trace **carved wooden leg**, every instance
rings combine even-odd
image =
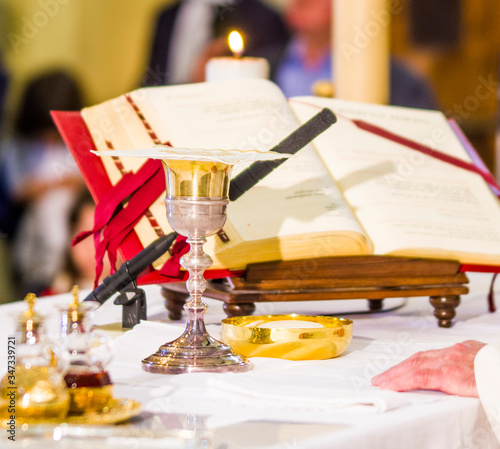
[[[241,304],[237,303],[223,303],[223,309],[227,316],[230,317],[237,316],[252,315],[256,308],[254,303],[245,303]]]
[[[183,307],[189,295],[188,293],[177,292],[168,289],[163,286],[161,290],[162,295],[165,299],[165,306],[169,313],[169,318],[172,320],[181,320],[182,316]]]
[[[434,309],[434,316],[438,319],[438,323],[439,327],[448,328],[452,326],[454,318],[456,314],[455,308],[460,304],[460,295],[448,295],[446,296],[436,296],[430,297],[430,302]]]
[[[379,311],[382,310],[383,304],[383,299],[370,299],[369,301],[368,299],[369,305],[369,310],[373,312]]]

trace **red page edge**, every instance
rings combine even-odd
[[[96,149],[90,133],[79,111],[51,111],[52,117],[64,141],[75,160],[94,201],[98,204],[103,196],[112,186],[101,160],[90,151]],[[144,248],[135,232],[131,232],[122,243],[119,250],[123,260],[130,260]],[[182,271],[178,278],[168,278],[159,274],[156,270],[150,270],[137,280],[140,285],[160,283],[177,282],[187,279],[187,273]],[[241,276],[245,271],[209,270],[205,273],[207,279],[221,278],[231,276]]]

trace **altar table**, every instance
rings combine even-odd
[[[74,449],[91,447],[152,448],[260,449],[265,448],[299,449],[370,448],[481,449],[500,448],[478,399],[449,396],[439,392],[418,392],[406,393],[382,392],[370,384],[371,377],[418,351],[446,347],[469,338],[491,343],[500,341],[500,313],[488,313],[486,298],[492,275],[475,273],[470,275],[470,294],[462,296],[453,328],[438,328],[432,307],[426,297],[385,300],[383,312],[370,314],[366,300],[353,300],[286,303],[258,303],[255,314],[299,313],[304,314],[332,314],[353,320],[353,341],[341,357],[329,360],[296,362],[276,359],[252,358],[254,368],[246,374],[195,374],[167,375],[147,373],[141,370],[141,360],[157,350],[159,344],[178,338],[186,323],[169,321],[159,285],[146,286],[148,321],[129,331],[120,330],[121,308],[109,300],[97,310],[95,324],[114,338],[115,358],[109,367],[115,397],[134,399],[142,403],[142,412],[128,423],[107,427],[60,427],[51,439],[37,438],[36,427],[26,431],[16,428],[16,443],[9,442],[4,428],[0,437],[0,447],[59,448],[70,447]],[[26,307],[19,301],[0,307],[0,367],[6,366],[7,337],[14,333],[15,316]],[[47,317],[49,332],[56,336],[59,326],[56,305],[69,303],[71,294],[40,298],[35,308]],[[216,338],[220,333],[220,321],[225,317],[221,302],[207,299],[208,309],[205,320],[210,333]],[[344,406],[328,401],[337,394],[354,399],[351,405]],[[500,296],[500,283],[495,290]]]

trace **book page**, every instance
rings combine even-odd
[[[500,207],[498,201],[481,177],[357,128],[348,118],[356,118],[385,128],[393,132],[427,145],[441,152],[466,160],[470,159],[441,112],[347,102],[339,100],[302,97],[291,100],[292,109],[304,120],[315,113],[318,107],[329,107],[339,116],[339,122],[315,141],[319,152],[374,244],[376,254],[397,254],[455,258],[463,263],[500,264]]]
[[[143,148],[148,148],[152,143],[145,128],[136,118],[136,114],[130,104],[125,98],[125,95],[95,106],[84,108],[81,112],[83,118],[92,136],[95,145],[98,150]],[[136,158],[120,158],[121,164],[116,164],[112,157],[106,156],[101,159],[104,165],[112,183],[114,185],[120,180],[123,173],[129,171],[135,172],[145,163],[146,159]]]
[[[280,89],[270,81],[250,79],[223,83],[204,83],[176,86],[145,88],[130,94],[160,138],[167,139],[175,147],[221,149],[249,149],[268,150],[297,128],[299,124]],[[348,231],[364,234],[328,171],[312,146],[308,146],[300,151],[296,157],[288,160],[251,190],[228,206],[228,229],[241,240],[252,241],[301,234]],[[234,175],[247,167],[242,164],[235,167]]]

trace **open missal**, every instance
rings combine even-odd
[[[351,255],[394,255],[458,260],[467,265],[500,266],[500,203],[482,177],[423,154],[355,126],[352,119],[360,119],[465,161],[472,160],[442,112],[359,103],[318,97],[286,98],[276,85],[266,80],[250,79],[228,82],[142,88],[81,111],[81,115],[97,150],[147,148],[158,142],[180,148],[235,149],[269,149],[324,107],[330,108],[338,116],[338,122],[236,201],[229,203],[227,221],[222,234],[208,238],[205,250],[214,260],[213,269],[243,269],[250,263]],[[88,185],[98,203],[100,199],[93,186],[103,165],[110,184],[115,185],[127,171],[137,171],[146,160],[135,158],[100,157],[82,153],[74,136],[67,132],[61,132],[76,158]],[[163,194],[149,207],[149,211],[134,228],[141,247],[145,247],[160,235],[171,231],[167,220]],[[64,130],[64,115],[55,114],[56,122]],[[135,256],[122,249],[123,257],[127,259]],[[233,176],[247,167],[237,165]],[[154,265],[159,268],[168,255]]]

